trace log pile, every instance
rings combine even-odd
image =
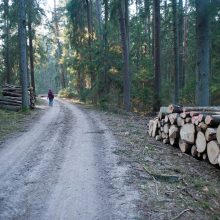
[[[148,127],[148,134],[152,137],[164,143],[179,147],[182,152],[190,154],[194,157],[204,160],[208,160],[211,164],[220,166],[220,107],[183,107],[175,105],[170,105],[167,107],[161,107],[158,116],[149,122]]]
[[[17,86],[13,85],[5,84],[2,89],[2,95],[4,96],[0,96],[0,108],[8,110],[17,111],[21,110],[22,104],[22,91],[21,86]],[[29,92],[30,108],[34,108],[35,104],[35,96],[31,87],[28,90]]]

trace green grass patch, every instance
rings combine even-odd
[[[0,139],[4,138],[7,134],[9,134],[19,128],[19,122],[24,118],[26,114],[29,114],[26,112],[15,112],[3,110],[0,110]]]

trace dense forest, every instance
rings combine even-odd
[[[123,108],[127,111],[142,111],[157,110],[162,105],[173,103],[184,105],[198,105],[203,106],[220,104],[220,2],[216,0],[105,0],[53,0],[53,7],[50,11],[45,5],[45,0],[2,0],[0,4],[1,45],[0,50],[0,81],[1,85],[5,83],[22,85],[23,96],[28,85],[32,87],[37,94],[44,93],[51,89],[62,97],[72,97],[99,105],[103,108]],[[23,107],[27,98],[23,97]]]

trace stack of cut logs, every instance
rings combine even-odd
[[[149,121],[148,128],[148,132],[150,136],[155,137],[159,141],[163,141],[163,143],[178,146],[182,152],[191,154],[194,157],[199,158],[205,160],[209,160],[211,164],[215,165],[220,164],[220,107],[183,107],[175,105],[170,105],[167,107],[161,107],[158,116],[154,119]]]
[[[5,84],[2,89],[2,95],[4,96],[0,96],[0,108],[8,110],[17,111],[21,110],[22,102],[22,91],[21,86],[17,86],[13,85]],[[35,96],[34,96],[32,88],[28,88],[29,92],[30,104],[30,108],[34,108],[35,104]]]

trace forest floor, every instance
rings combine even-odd
[[[151,117],[138,115],[133,113],[125,114],[118,114],[100,111],[88,105],[76,104],[84,113],[93,117],[99,117],[109,131],[114,137],[117,142],[117,147],[112,150],[117,158],[117,167],[127,167],[126,172],[123,176],[124,185],[131,190],[137,191],[139,196],[133,201],[129,201],[135,204],[137,213],[136,217],[131,215],[126,219],[174,219],[220,219],[220,189],[219,185],[220,179],[220,169],[211,165],[206,161],[200,161],[186,154],[181,153],[179,149],[159,142],[147,135],[147,124]],[[28,117],[17,120],[15,120],[14,130],[16,131],[23,126],[24,131],[44,113],[44,108],[41,106],[35,113],[30,113]],[[102,135],[106,132],[105,129],[98,132],[98,135]],[[2,137],[3,129],[0,129],[0,137]],[[121,194],[119,200],[125,198]],[[2,125],[1,116],[0,117],[0,125]],[[11,136],[17,135],[15,131]],[[5,137],[9,138],[10,134]],[[12,132],[13,129],[7,132]]]
[[[150,137],[147,133],[147,125],[152,116],[142,116],[135,114],[130,114],[124,115],[105,112],[101,112],[102,119],[112,131],[119,141],[120,145],[119,149],[115,152],[120,158],[120,163],[128,164],[130,168],[129,178],[126,184],[133,184],[139,190],[141,197],[139,203],[139,207],[141,214],[146,219],[199,219],[220,219],[220,169],[211,165],[206,161],[201,161],[194,158],[190,155],[182,153],[178,148],[163,144]]]

